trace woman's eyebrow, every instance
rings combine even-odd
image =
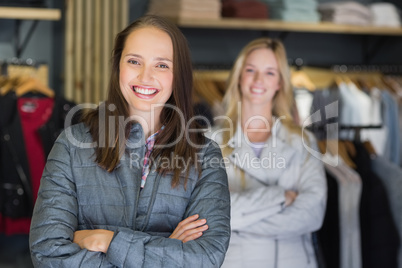
[[[154,59],[154,60],[161,61],[167,61],[171,62],[173,61],[168,58],[164,57],[157,57],[155,58]],[[136,57],[142,59],[144,58],[141,55],[132,53],[128,53],[124,56],[126,57],[129,56]]]
[[[137,57],[138,58],[142,58],[140,59],[144,58],[140,55],[138,54],[128,53],[124,55],[125,57],[130,56]]]
[[[162,61],[167,61],[171,62],[173,61],[168,58],[160,57],[156,57],[155,60]]]
[[[269,66],[264,69],[271,70],[276,70],[277,72],[278,68],[275,67],[271,67]],[[246,66],[254,67],[256,66],[251,63],[246,63],[245,66],[248,67]]]

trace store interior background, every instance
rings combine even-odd
[[[277,37],[282,39],[287,50],[289,61],[291,65],[297,57],[303,59],[303,65],[308,66],[329,67],[340,64],[366,66],[386,65],[395,67],[402,72],[402,36],[385,36],[373,35],[290,32],[268,31],[249,30],[181,28],[189,42],[192,54],[192,60],[196,68],[221,68],[230,67],[241,48],[252,39],[262,36]],[[62,19],[58,21],[40,21],[26,48],[21,55],[21,59],[31,58],[39,62],[47,63],[49,67],[49,86],[58,94],[63,95],[64,49],[64,1],[54,0],[47,0],[47,7],[62,9]],[[0,19],[0,60],[8,60],[16,56],[13,40],[16,27],[16,20]],[[129,18],[131,22],[147,12],[148,0],[130,0]],[[20,38],[24,38],[32,22],[28,20],[21,23]],[[398,7],[402,9],[402,2],[397,0],[387,0]],[[380,2],[376,0],[357,0],[364,4]],[[319,0],[319,2],[328,2],[331,0]]]
[[[261,36],[265,36],[282,39],[287,51],[289,63],[293,64],[296,58],[303,59],[303,66],[331,68],[336,65],[356,66],[362,68],[384,68],[389,67],[399,75],[402,75],[402,35],[372,35],[356,34],[299,32],[221,29],[181,28],[189,43],[192,55],[192,59],[195,69],[229,69],[242,47],[250,41]],[[35,30],[20,58],[25,59],[31,58],[37,62],[47,64],[49,72],[48,86],[55,91],[56,95],[63,96],[65,91],[65,50],[64,46],[65,28],[64,20],[65,16],[64,0],[47,0],[47,7],[60,9],[62,13],[62,20],[54,21],[40,20]],[[9,60],[16,56],[13,38],[17,29],[16,20],[8,19],[0,19],[0,61]],[[129,18],[130,22],[146,13],[148,6],[148,0],[129,0]],[[20,38],[25,38],[33,21],[27,20],[21,21]],[[402,10],[402,0],[386,0],[391,3]],[[376,0],[353,0],[365,4],[382,1]],[[335,0],[319,0],[319,2],[332,2]],[[110,57],[111,53],[103,56]],[[30,261],[28,256],[26,262]],[[0,267],[2,267],[0,257]],[[26,267],[30,267],[28,263]]]

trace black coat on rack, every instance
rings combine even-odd
[[[12,218],[31,217],[33,206],[33,201],[30,181],[31,183],[27,154],[25,147],[20,117],[17,108],[17,97],[13,91],[0,98],[0,192],[0,213],[4,216]],[[48,155],[57,137],[64,127],[64,122],[68,112],[75,104],[62,98],[57,97],[55,100],[53,111],[49,120],[38,130],[43,146],[46,157]],[[73,123],[79,122],[79,115],[73,118]]]

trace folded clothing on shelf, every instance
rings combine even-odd
[[[270,18],[273,19],[286,21],[305,22],[316,22],[320,21],[320,15],[317,10],[318,4],[317,0],[300,0],[296,1],[292,0],[259,0],[268,6]]]
[[[369,7],[372,13],[372,25],[377,26],[396,27],[400,27],[401,25],[400,16],[397,9],[393,4],[383,2],[385,3],[374,3],[369,5]]]
[[[336,24],[349,24],[354,25],[367,26],[371,25],[372,18],[372,14],[369,7],[354,1],[349,1],[345,2],[337,2],[323,3],[318,5],[318,11],[320,12],[322,21],[328,21],[332,22]]]
[[[269,17],[268,6],[263,3],[259,1],[255,0],[222,0],[222,17],[250,18],[266,19]]]
[[[196,18],[203,19],[201,18],[210,19],[217,19],[221,17],[221,4],[220,0],[205,0],[201,1],[195,0],[150,0],[147,14],[153,14],[173,18],[187,18],[191,19]]]

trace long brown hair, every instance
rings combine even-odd
[[[89,126],[92,137],[98,145],[95,150],[97,163],[110,172],[115,169],[124,153],[126,143],[132,124],[123,124],[117,119],[123,116],[125,121],[129,116],[129,110],[128,105],[121,91],[119,83],[119,65],[122,53],[128,35],[139,28],[154,27],[166,33],[170,36],[173,46],[173,91],[160,115],[160,121],[164,128],[156,137],[155,145],[150,158],[152,164],[156,164],[158,172],[164,173],[170,171],[174,173],[172,187],[179,185],[181,172],[186,172],[184,184],[186,185],[189,169],[185,170],[188,163],[198,169],[196,157],[198,149],[188,143],[200,145],[204,144],[204,136],[199,132],[189,131],[185,127],[196,129],[195,120],[190,120],[193,116],[192,92],[193,80],[191,58],[187,40],[176,25],[164,18],[153,15],[146,15],[133,22],[116,36],[114,48],[112,54],[112,68],[107,100],[95,110],[85,115],[84,122]],[[171,165],[157,165],[157,158],[162,159],[169,159]],[[188,162],[183,166],[173,165],[182,163],[182,161],[173,161],[179,157]],[[100,146],[100,133],[105,138],[104,146]],[[104,115],[105,123],[100,125],[99,121],[100,115]],[[177,111],[180,111],[183,121],[179,120]],[[187,133],[179,140],[175,140],[185,132]],[[168,148],[159,145],[167,145],[172,144]],[[185,125],[183,123],[193,122]]]

